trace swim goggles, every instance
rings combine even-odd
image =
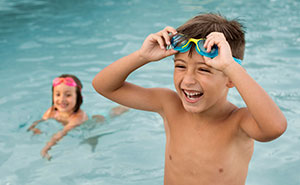
[[[53,87],[55,87],[61,84],[62,83],[63,83],[68,86],[76,87],[77,85],[75,81],[74,82],[73,78],[69,77],[61,78],[63,77],[58,77],[54,79],[53,82]]]
[[[217,56],[218,54],[218,47],[215,45],[212,47],[210,52],[207,52],[206,48],[204,48],[204,44],[206,39],[203,38],[197,39],[192,38],[188,39],[185,35],[181,34],[176,34],[178,35],[174,35],[171,40],[171,46],[173,49],[182,53],[187,51],[191,49],[192,43],[191,45],[192,41],[195,45],[195,48],[198,54],[211,58],[213,58]],[[241,65],[242,62],[243,61],[234,57],[233,58],[234,60]]]

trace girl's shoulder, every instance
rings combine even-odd
[[[55,112],[53,106],[52,106],[49,108],[48,109],[44,114],[42,118],[42,119],[46,120],[52,118],[56,117],[55,116]]]
[[[80,124],[88,120],[88,116],[83,110],[79,109],[72,117],[70,121],[75,123]]]

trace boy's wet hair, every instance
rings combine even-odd
[[[231,48],[232,53],[233,57],[243,60],[244,56],[245,44],[245,32],[244,27],[237,19],[229,20],[219,14],[210,13],[206,14],[201,14],[194,17],[179,27],[177,28],[177,32],[185,35],[189,38],[194,38],[198,39],[202,38],[206,38],[206,36],[212,32],[219,32],[223,33],[225,37]],[[193,44],[189,52],[190,57],[194,50],[195,44]]]
[[[63,74],[59,76],[59,78],[63,78],[70,77],[75,81],[77,85],[76,88],[76,103],[74,109],[75,114],[80,108],[80,107],[83,102],[83,98],[81,92],[81,91],[83,87],[82,83],[81,82],[75,75],[67,74]],[[52,85],[52,107],[54,104],[53,95],[53,91],[54,89]]]

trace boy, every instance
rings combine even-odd
[[[150,34],[145,40],[141,48],[137,51],[116,61],[98,73],[93,81],[93,85],[97,92],[110,99],[123,105],[137,109],[156,112],[163,117],[166,134],[165,167],[164,185],[215,185],[219,184],[226,185],[245,185],[249,162],[252,156],[254,140],[263,141],[270,141],[280,136],[286,129],[287,124],[284,116],[278,107],[261,87],[252,79],[238,62],[243,59],[245,45],[244,32],[241,25],[236,21],[230,21],[218,15],[212,14],[205,14],[194,17],[176,30],[171,27],[167,27],[163,30],[155,34]],[[175,54],[174,83],[177,93],[171,90],[162,88],[143,88],[125,81],[128,75],[138,68],[152,61],[156,61]],[[228,90],[235,86],[246,103],[246,108],[239,108],[227,101]],[[209,54],[216,50],[218,46],[217,56],[209,58]],[[201,47],[201,38],[207,38]],[[187,52],[182,51],[189,46],[192,46]],[[174,49],[166,49],[171,43]]]

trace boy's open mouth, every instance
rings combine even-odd
[[[184,90],[182,90],[185,95],[187,101],[191,103],[195,103],[196,102],[201,98],[204,93],[200,91],[188,90],[182,89]]]

